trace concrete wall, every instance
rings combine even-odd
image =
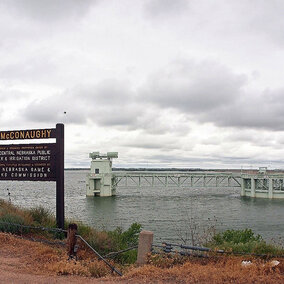
[[[113,189],[113,181],[114,177],[112,173],[112,162],[108,159],[95,159],[91,161],[91,166],[90,173],[87,175],[86,180],[86,195],[89,196],[93,196],[97,195],[102,197],[105,196],[112,196],[115,192]]]
[[[241,196],[245,196],[257,198],[279,199],[284,199],[284,195],[283,178],[275,177],[275,178],[267,176],[266,177],[256,176],[248,177],[250,176],[246,176],[242,178],[241,189]]]

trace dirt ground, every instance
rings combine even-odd
[[[59,275],[51,270],[40,269],[44,266],[38,256],[38,252],[43,250],[48,246],[38,243],[18,238],[11,235],[0,233],[0,283],[77,283],[102,283],[106,284],[117,283],[127,283],[127,281],[117,281],[115,277],[114,280],[110,279],[99,279],[79,276]],[[50,263],[50,256],[46,255],[46,261]]]
[[[83,277],[73,276],[65,276],[53,275],[47,274],[42,271],[42,273],[34,273],[25,267],[25,263],[22,257],[18,255],[12,255],[8,252],[3,253],[2,249],[0,249],[0,283],[103,283],[107,284],[114,283],[118,283],[110,280],[103,280]]]
[[[186,283],[284,283],[284,259],[277,259],[281,262],[276,268],[270,265],[271,260],[267,260],[251,259],[253,264],[248,267],[244,267],[240,264],[244,258],[238,257],[227,257],[203,260],[197,259],[192,259],[185,263],[172,265],[170,261],[166,259],[157,261],[155,257],[149,260],[152,264],[141,267],[119,268],[123,270],[124,277],[114,276],[104,264],[94,259],[90,260],[90,255],[87,253],[81,255],[81,260],[76,262],[68,262],[65,249],[27,240],[8,234],[0,233],[0,283],[100,283],[104,284],[117,283],[177,283],[181,284]],[[101,273],[104,277],[97,275],[95,276],[101,278],[90,277],[90,266],[94,267],[93,273]],[[88,277],[80,276],[87,275]]]

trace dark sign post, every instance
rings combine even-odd
[[[62,229],[64,229],[64,125],[62,124],[57,124],[56,127],[56,137],[57,155],[56,176],[57,176],[56,183],[56,214],[57,226]]]
[[[34,181],[56,181],[56,213],[57,227],[64,229],[64,124],[57,124],[56,128],[50,129],[14,130],[16,131],[0,131],[0,140],[46,139],[55,138],[57,143],[22,144],[18,144],[0,145],[0,180],[11,180]]]

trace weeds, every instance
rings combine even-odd
[[[200,225],[193,212],[193,207],[191,207],[191,211],[189,216],[187,213],[187,218],[185,222],[185,225],[183,230],[176,227],[176,231],[177,237],[181,240],[184,245],[201,246],[211,241],[216,234],[216,232],[217,220],[215,215],[213,219],[208,218],[207,220],[207,224],[204,228],[200,227]]]
[[[189,260],[188,259],[187,257],[182,256],[178,254],[152,254],[154,255],[149,255],[147,263],[156,267],[163,268],[170,268],[176,265],[179,265],[184,263]]]
[[[2,223],[13,223],[21,225],[26,225],[28,226],[54,228],[56,227],[56,222],[55,218],[50,211],[42,207],[40,207],[29,209],[22,209],[7,202],[0,199],[0,231],[16,234],[24,234],[31,233],[40,235],[41,237],[61,239],[64,237],[64,233],[56,232],[36,231],[33,229],[24,228],[20,226],[15,226]],[[78,225],[78,233],[97,251],[102,255],[108,254],[108,253],[126,249],[127,247],[138,245],[138,237],[141,230],[141,225],[137,223],[132,224],[128,229],[124,231],[119,227],[112,231],[99,231],[81,223],[76,222]],[[132,250],[116,256],[114,257],[115,261],[123,264],[128,263],[135,263],[137,256],[137,250]],[[65,227],[67,228],[70,221],[65,221]]]
[[[56,227],[56,224],[55,219],[49,210],[42,207],[35,207],[37,208],[32,208],[28,210],[29,213],[33,219],[34,223],[35,224],[46,227],[50,227],[51,228]]]

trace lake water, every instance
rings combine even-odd
[[[227,189],[217,188],[190,189],[172,188],[118,188],[116,197],[85,197],[85,178],[87,171],[65,171],[65,212],[66,218],[80,221],[100,229],[113,229],[119,226],[125,229],[135,222],[141,223],[144,229],[154,232],[155,241],[175,241],[181,244],[181,239],[191,235],[193,226],[200,233],[213,225],[218,230],[251,228],[255,232],[260,234],[267,240],[273,239],[280,240],[284,233],[284,223],[282,219],[284,215],[284,200],[253,199],[240,197],[240,188]],[[8,187],[12,203],[25,207],[34,207],[40,205],[51,210],[55,213],[55,182],[24,182],[0,181],[0,199],[8,200]]]

